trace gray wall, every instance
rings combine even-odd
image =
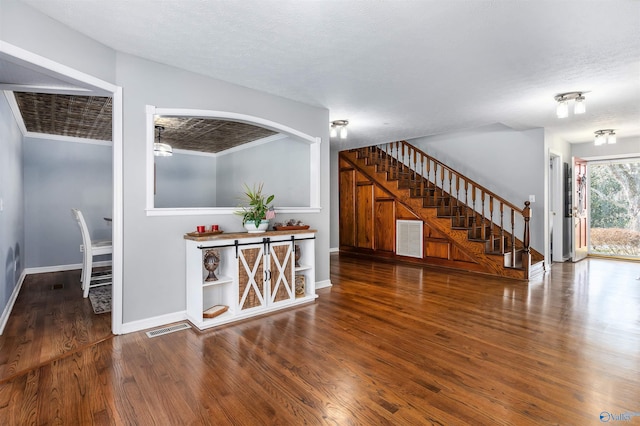
[[[55,61],[82,72],[112,83],[115,81],[115,51],[65,26],[25,4],[16,0],[0,0],[0,40],[4,41],[31,52]]]
[[[309,161],[310,151],[309,144],[297,141],[293,138],[286,138],[253,147],[248,151],[237,151],[218,157],[218,181],[227,183],[218,188],[218,206],[225,206],[236,207],[239,202],[238,197],[243,191],[244,182],[250,187],[263,182],[263,193],[267,195],[274,194],[274,206],[291,207],[309,206]]]
[[[24,214],[22,164],[22,154],[23,146],[21,134],[4,95],[0,94],[0,198],[3,202],[0,214],[0,314],[5,310],[8,301],[25,267],[24,256]]]
[[[297,215],[318,230],[316,253],[317,280],[329,280],[329,187],[328,180],[329,162],[328,129],[329,115],[327,110],[309,106],[124,54],[117,54],[117,84],[123,87],[124,99],[124,292],[123,319],[125,323],[185,310],[185,249],[183,234],[202,224],[218,223],[226,232],[242,230],[240,219],[234,215],[168,216],[148,217],[145,211],[145,169],[146,150],[145,105],[153,105],[159,108],[186,108],[227,111],[256,116],[274,121],[311,135],[322,137],[321,170],[322,179],[321,198],[322,212],[315,214]],[[261,164],[265,175],[269,174],[268,164]]]
[[[331,205],[332,207],[330,216],[331,222],[330,239],[330,248],[333,250],[339,250],[339,171],[339,161],[338,159],[339,149],[331,149],[330,154],[330,176],[331,198]]]
[[[428,154],[518,206],[524,207],[524,202],[528,200],[529,195],[535,195],[536,202],[532,204],[531,237],[531,246],[544,254],[545,244],[544,225],[545,209],[544,205],[546,164],[545,157],[544,130],[540,128],[526,131],[516,131],[502,125],[497,124],[468,131],[414,139],[407,141],[418,147]]]
[[[310,149],[308,143],[297,141],[293,138],[285,138],[216,156],[187,154],[175,152],[172,157],[156,157],[156,191],[154,206],[158,208],[177,207],[236,207],[240,204],[239,196],[244,190],[244,183],[251,187],[255,184],[263,183],[264,194],[275,194],[274,205],[278,207],[298,207],[309,206],[309,163]]]
[[[103,218],[112,216],[112,146],[34,138],[24,138],[24,168],[25,236],[26,267],[40,267],[78,264],[82,262],[82,257],[79,247],[82,242],[79,228],[71,213],[71,208],[77,208],[82,211],[93,239],[111,239],[111,227]],[[108,260],[107,256],[96,260]]]
[[[640,156],[640,137],[630,138],[622,138],[618,137],[617,143],[612,145],[605,145],[595,146],[594,142],[589,143],[571,144],[571,156],[578,157],[584,159],[614,158],[625,157],[636,157]]]
[[[212,156],[184,154],[175,152],[173,156],[167,157],[154,157],[156,164],[156,192],[153,203],[156,208],[179,207],[211,207],[216,205],[217,190],[216,177],[217,159]]]

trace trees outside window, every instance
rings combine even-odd
[[[590,245],[590,252],[596,254],[629,256],[640,257],[640,159],[603,163],[591,163],[589,167],[590,189],[590,218],[591,222]]]

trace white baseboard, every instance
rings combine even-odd
[[[329,250],[330,253],[334,253],[339,252],[339,248],[335,247],[331,248]]]
[[[325,280],[321,281],[317,281],[315,287],[317,289],[331,287],[332,285],[331,281],[329,280]]]
[[[25,278],[26,274],[24,270],[21,274],[17,284],[14,289],[2,314],[0,317],[0,335],[2,335],[6,326],[7,322],[12,310],[21,288]]]
[[[171,323],[183,321],[187,319],[186,311],[177,312],[131,322],[123,323],[120,330],[122,334],[126,334],[160,326],[164,326]]]
[[[32,274],[45,273],[66,271],[73,270],[81,269],[83,264],[78,264],[58,265],[41,267],[25,268],[26,275]],[[102,261],[100,262],[94,262],[93,267],[111,266],[113,262],[109,261]]]

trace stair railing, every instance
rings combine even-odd
[[[524,202],[525,207],[521,209],[495,193],[404,141],[397,141],[359,149],[380,167],[389,172],[392,179],[408,178],[415,191],[423,195],[429,193],[435,205],[439,198],[451,196],[457,200],[454,208],[459,212],[464,209],[464,219],[467,224],[480,224],[480,238],[488,241],[490,250],[506,254],[505,238],[510,237],[509,249],[512,267],[516,266],[516,250],[522,248],[522,267],[528,271],[531,264],[530,243],[530,224],[531,214],[529,201]],[[517,247],[516,235],[523,235],[522,247]],[[505,225],[505,213],[508,221]]]

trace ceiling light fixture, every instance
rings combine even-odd
[[[584,93],[586,92],[567,92],[558,94],[553,98],[557,101],[557,106],[556,113],[558,118],[564,118],[568,117],[569,113],[569,107],[568,102],[574,99],[574,114],[582,114],[586,112],[586,107]]]
[[[595,135],[594,142],[596,146],[607,144],[613,144],[617,143],[616,136],[614,129],[604,129],[602,130],[594,131]]]
[[[162,126],[156,125],[155,128],[158,132],[157,142],[154,142],[154,156],[162,156],[160,157],[172,156],[173,152],[172,147],[168,144],[161,142],[161,132],[166,129]]]
[[[349,124],[348,120],[336,120],[331,122],[331,127],[330,136],[332,137],[336,137],[339,135],[340,139],[346,139],[347,137],[347,125]]]

